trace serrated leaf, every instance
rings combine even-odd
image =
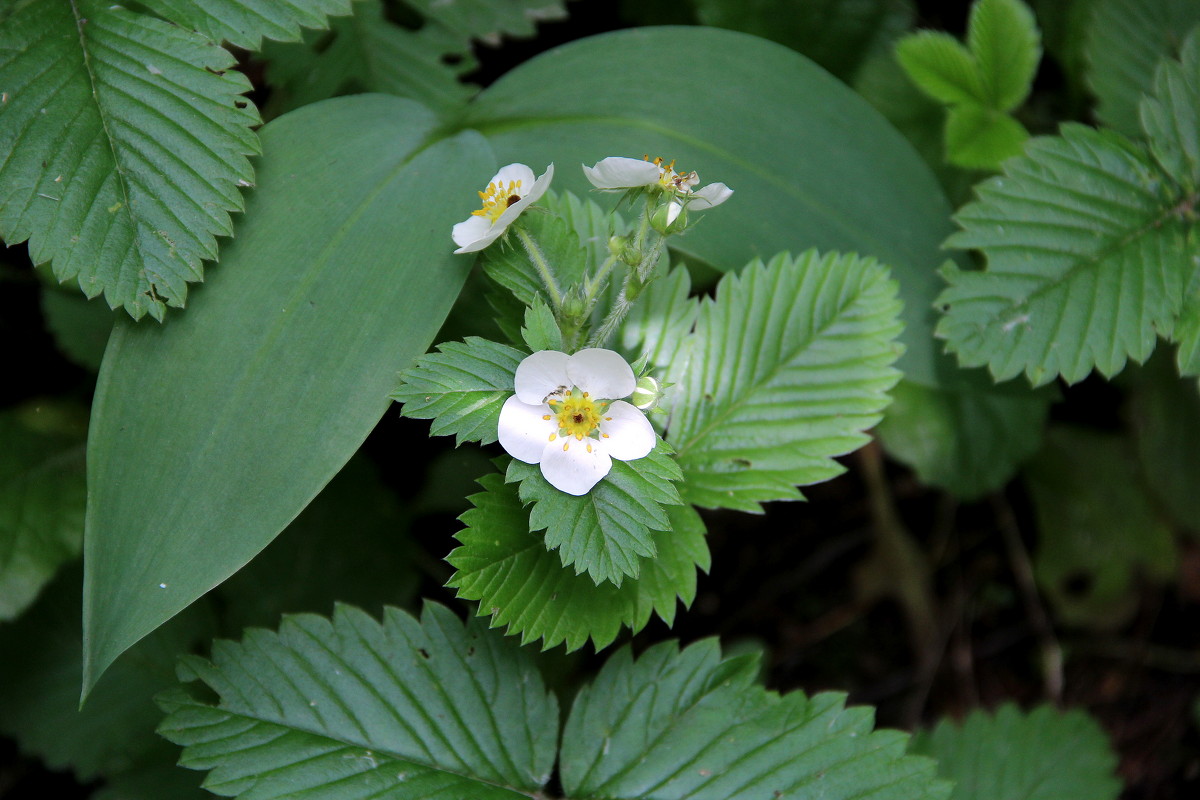
[[[1177,558],[1171,530],[1159,517],[1141,479],[1130,443],[1115,435],[1063,427],[1050,430],[1043,449],[1024,471],[1038,521],[1038,545],[1033,557],[1035,577],[1063,620],[1106,628],[1117,628],[1135,608],[1132,593],[1134,572],[1162,581],[1173,575]]]
[[[1022,104],[1028,95],[1041,55],[1040,35],[1031,10],[1020,0],[979,0],[972,7],[968,25],[967,41],[969,49],[977,64],[988,107],[998,111],[1010,111]]]
[[[504,401],[513,394],[513,377],[517,367],[527,354],[508,346],[476,337],[469,337],[463,342],[448,342],[438,345],[437,352],[427,354],[400,376],[400,383],[390,396],[403,404],[402,413],[411,418],[434,420],[430,431],[431,435],[455,435],[456,446],[465,441],[477,441],[488,444],[496,441],[499,416]]]
[[[330,32],[306,34],[301,42],[269,45],[263,50],[268,62],[267,77],[274,90],[265,112],[271,116],[329,97],[366,92],[381,92],[414,99],[433,109],[447,113],[460,106],[474,93],[475,89],[460,82],[458,75],[476,66],[467,44],[454,38],[448,42],[429,28],[410,30],[388,21],[380,0],[359,0],[353,4],[353,16],[331,20]],[[446,62],[448,57],[459,61],[454,68]]]
[[[241,96],[251,84],[234,70],[234,57],[204,37],[99,0],[64,3],[53,0],[35,0],[19,6],[0,29],[0,83],[4,84],[0,154],[0,236],[11,245],[28,239],[33,263],[50,262],[57,280],[77,282],[88,298],[103,294],[111,307],[123,306],[136,319],[147,313],[162,320],[167,305],[182,307],[189,282],[202,280],[202,260],[217,258],[217,237],[233,233],[229,213],[244,207],[238,187],[252,184],[253,172],[246,156],[260,151],[251,126],[260,121],[252,104]]]
[[[1023,373],[1037,386],[1060,376],[1069,382],[1079,381],[1095,368],[1108,377],[1120,370],[1129,357],[1142,362],[1153,350],[1157,333],[1169,334],[1194,266],[1171,188],[1146,156],[1118,134],[1065,124],[1060,137],[1040,137],[1027,144],[1025,155],[1006,162],[1004,174],[977,186],[978,200],[964,207],[955,217],[963,229],[946,240],[949,247],[981,249],[988,259],[987,270],[964,272],[950,266],[942,272],[950,284],[937,301],[946,311],[935,331],[964,366],[987,365],[997,381]]]
[[[1089,65],[1088,81],[1098,100],[1095,114],[1097,118],[1127,135],[1140,136],[1139,108],[1143,95],[1151,89],[1157,67],[1164,57],[1174,57],[1188,32],[1200,22],[1200,5],[1192,0],[1095,0],[1083,53]]]
[[[633,361],[646,355],[661,383],[678,383],[686,373],[697,338],[690,335],[699,314],[700,302],[690,297],[690,278],[687,269],[677,267],[648,286],[623,324],[620,335],[620,347]],[[668,388],[659,406],[669,411],[677,392],[673,386]]]
[[[1148,139],[1149,148],[1165,172],[1189,193],[1194,193],[1200,183],[1200,32],[1192,34],[1181,49],[1179,61],[1165,60],[1157,70],[1153,87],[1153,94],[1143,97],[1140,107],[1140,118]]]
[[[783,253],[766,264],[752,262],[740,274],[724,276],[713,299],[703,302],[695,327],[697,340],[689,368],[680,380],[666,438],[676,448],[685,478],[684,498],[695,504],[760,512],[763,501],[801,498],[795,487],[829,479],[844,470],[833,458],[858,448],[869,439],[863,431],[877,423],[900,374],[891,366],[900,354],[897,288],[885,268],[870,259],[811,251],[795,258]]]
[[[264,798],[303,795],[313,798],[423,798],[443,794],[495,800],[525,797],[540,790],[551,775],[558,732],[558,708],[529,657],[513,642],[488,634],[473,621],[465,625],[448,610],[430,602],[419,620],[395,608],[386,609],[382,624],[355,607],[339,606],[332,620],[311,614],[286,618],[277,632],[250,628],[241,642],[216,641],[210,661],[192,657],[180,664],[181,680],[200,680],[220,696],[220,705],[211,705],[181,690],[158,697],[168,714],[158,731],[184,748],[181,765],[210,771],[204,787],[219,795]]]
[[[522,225],[536,243],[546,261],[552,265],[561,290],[581,279],[587,264],[587,256],[574,229],[567,222],[556,215],[535,210],[524,214],[517,224]],[[507,234],[504,246],[487,248],[483,253],[482,264],[485,274],[499,285],[507,289],[524,305],[531,305],[535,297],[545,301],[549,300],[541,279],[523,242],[514,234]]]
[[[963,500],[971,500],[1001,488],[1015,476],[1020,465],[1037,451],[1041,443],[1047,416],[1054,392],[1046,390],[1030,391],[1024,387],[987,393],[975,390],[933,389],[902,381],[892,391],[893,400],[877,432],[888,454],[914,469],[922,483],[944,488]]]
[[[23,612],[62,565],[79,554],[82,544],[86,486],[84,459],[86,432],[81,420],[73,420],[83,412],[56,404],[41,403],[0,412],[0,584],[0,621],[12,620]]]
[[[930,800],[949,797],[950,785],[936,778],[934,761],[905,754],[906,733],[873,729],[873,710],[868,707],[844,708],[844,694],[826,693],[809,698],[799,691],[780,696],[754,685],[758,664],[754,655],[722,659],[716,641],[707,639],[680,651],[674,641],[652,646],[635,661],[626,646],[609,660],[592,684],[579,691],[564,729],[560,767],[566,796],[577,798],[657,798],[663,800],[747,800],[764,797],[816,797],[833,800],[870,797],[874,800]]]
[[[549,350],[563,351],[562,334],[553,313],[547,304],[539,297],[525,310],[525,324],[521,331],[522,338],[532,351]]]
[[[350,14],[352,0],[289,0],[283,3],[272,0],[141,0],[140,4],[161,16],[185,28],[196,30],[216,42],[226,41],[238,47],[258,51],[264,37],[279,41],[294,41],[300,38],[302,28],[323,28],[328,25],[327,16]]]
[[[456,0],[450,3],[439,0],[404,0],[405,3],[418,11],[433,23],[453,34],[463,41],[480,40],[492,46],[498,46],[504,36],[528,37],[536,33],[536,22],[566,19],[565,0]]]
[[[669,625],[673,624],[677,597],[688,607],[696,595],[696,567],[707,572],[710,562],[703,522],[690,506],[669,506],[670,531],[654,533],[657,558],[643,562],[638,579],[626,578],[619,587],[609,582],[599,584],[562,566],[559,557],[546,549],[542,535],[530,530],[528,510],[523,507],[515,485],[505,483],[496,473],[479,480],[485,491],[469,497],[474,507],[460,518],[467,527],[455,535],[461,544],[446,559],[457,570],[447,585],[458,590],[458,597],[479,602],[479,615],[492,617],[491,626],[506,626],[506,634],[520,634],[522,644],[542,639],[543,650],[565,642],[568,652],[580,648],[590,639],[598,651],[613,641],[623,625],[637,633],[655,613]]]
[[[612,460],[612,470],[587,493],[581,496],[570,495],[550,485],[542,475],[539,466],[512,460],[507,469],[506,482],[520,482],[519,495],[523,504],[532,504],[529,521],[530,531],[545,530],[544,541],[546,549],[557,550],[563,567],[573,567],[576,575],[586,572],[596,584],[607,581],[619,586],[626,577],[638,578],[645,558],[656,558],[655,533],[671,531],[667,506],[682,504],[675,484],[682,476],[678,466],[660,440],[653,451],[645,457],[631,461]]]
[[[951,164],[968,169],[998,170],[1002,162],[1021,153],[1024,142],[1029,138],[1029,134],[1021,124],[1005,113],[976,106],[958,106],[950,109],[946,121],[945,135],[946,157]]]
[[[896,58],[915,84],[930,96],[946,104],[981,104],[987,102],[979,67],[968,50],[956,39],[948,34],[935,31],[921,31],[905,37],[896,43]]]
[[[1025,714],[1011,704],[1004,704],[994,714],[975,710],[960,725],[944,719],[932,732],[923,732],[914,737],[912,751],[937,759],[939,776],[955,782],[951,800],[1060,800],[1064,798],[1087,798],[1091,800],[1116,800],[1122,785],[1115,775],[1116,759],[1103,731],[1096,722],[1080,710],[1061,711],[1042,705]]]

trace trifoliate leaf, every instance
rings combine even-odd
[[[84,471],[86,426],[73,418],[81,414],[74,409],[41,403],[0,413],[0,597],[0,621],[14,619],[27,608],[61,565],[81,551],[86,500],[86,481]]]
[[[972,7],[968,25],[967,40],[970,51],[978,65],[988,107],[998,111],[1010,111],[1022,104],[1028,95],[1041,55],[1040,35],[1032,11],[1020,0],[979,0]]]
[[[1135,572],[1163,581],[1173,574],[1177,558],[1171,530],[1160,518],[1142,482],[1130,443],[1116,435],[1069,428],[1051,429],[1043,449],[1025,470],[1038,522],[1038,545],[1034,555],[1034,575],[1064,621],[1112,628],[1120,625],[1133,610],[1135,599],[1131,594]]]
[[[250,89],[249,81],[233,70],[234,56],[202,36],[99,0],[37,0],[19,5],[0,27],[1,151],[9,155],[0,166],[0,236],[10,245],[29,239],[29,253],[35,263],[49,262],[58,281],[74,280],[89,298],[103,294],[111,307],[123,306],[136,319],[148,312],[162,320],[167,305],[183,306],[189,282],[202,280],[202,260],[217,258],[217,238],[233,232],[229,212],[243,209],[238,186],[250,186],[254,175],[246,155],[258,153],[258,141],[250,127],[259,121],[257,111],[241,94]]]
[[[934,31],[921,31],[901,39],[896,46],[897,59],[914,83],[930,96],[946,104],[984,104],[986,95],[978,65],[969,52],[958,40],[948,34]]]
[[[1025,155],[1006,162],[1004,175],[990,179],[976,188],[979,198],[955,215],[963,230],[947,239],[947,246],[981,249],[988,258],[987,270],[964,272],[949,265],[942,272],[951,285],[937,300],[947,311],[935,330],[964,366],[987,365],[998,381],[1024,372],[1035,386],[1061,376],[1069,382],[1079,381],[1096,368],[1107,377],[1119,371],[1129,357],[1142,362],[1153,350],[1157,333],[1169,334],[1194,267],[1173,190],[1147,156],[1118,134],[1072,125],[1063,125],[1061,137],[1043,137],[1030,141]]]
[[[548,550],[557,550],[563,567],[573,567],[576,575],[586,572],[596,584],[607,581],[619,586],[626,577],[638,578],[645,558],[655,558],[655,532],[670,532],[670,519],[665,507],[682,503],[674,483],[682,477],[678,466],[661,440],[647,457],[629,461],[612,460],[612,470],[589,492],[581,496],[568,494],[550,485],[542,475],[539,466],[512,460],[507,469],[506,482],[520,481],[519,495],[524,504],[533,504],[529,520],[530,531],[545,530],[544,543]]]
[[[687,269],[675,268],[664,277],[649,284],[623,324],[620,336],[620,347],[632,361],[647,355],[655,377],[663,383],[678,383],[686,372],[696,339],[690,335],[699,313],[700,303],[689,297],[690,279]],[[677,393],[674,387],[668,387],[660,407],[669,411],[673,400]]]
[[[547,304],[539,297],[535,297],[533,304],[525,310],[525,324],[521,331],[522,338],[531,351],[550,350],[563,351],[562,334],[553,313]]]
[[[972,712],[961,724],[943,720],[933,731],[919,733],[913,740],[912,751],[937,759],[939,776],[955,782],[951,800],[1062,800],[1066,798],[1087,798],[1091,800],[1115,800],[1122,788],[1115,774],[1116,761],[1102,728],[1081,710],[1060,711],[1043,705],[1026,714],[1007,703],[992,714],[981,711]]]
[[[1020,123],[1005,113],[976,106],[959,106],[950,109],[946,121],[945,136],[946,158],[951,164],[968,169],[998,170],[1002,162],[1021,153],[1024,142],[1029,138],[1029,134]]]
[[[380,0],[359,0],[353,4],[353,16],[333,19],[328,32],[307,33],[300,43],[268,44],[263,51],[268,62],[267,77],[274,89],[265,113],[271,116],[326,98],[352,93],[381,92],[414,99],[433,109],[448,112],[464,103],[475,90],[460,82],[458,76],[476,66],[466,42],[446,38],[430,28],[410,30],[388,21]],[[447,62],[447,56],[458,61],[453,67]]]
[[[1168,174],[1188,192],[1194,193],[1200,184],[1200,32],[1192,34],[1182,48],[1179,61],[1165,60],[1157,70],[1153,87],[1153,94],[1143,97],[1140,110],[1141,121],[1146,133],[1150,150],[1164,170]]]
[[[1084,48],[1085,57],[1090,66],[1087,78],[1098,100],[1095,114],[1102,122],[1128,135],[1140,135],[1139,108],[1143,95],[1150,91],[1158,65],[1164,57],[1175,57],[1188,32],[1200,22],[1200,4],[1190,0],[1095,0]]]
[[[189,768],[211,770],[204,787],[220,795],[264,798],[302,795],[312,798],[423,798],[445,796],[514,800],[539,792],[551,776],[558,733],[558,702],[546,690],[530,656],[513,642],[486,632],[480,622],[464,624],[444,607],[428,603],[419,621],[397,608],[386,609],[382,624],[356,608],[340,605],[331,620],[311,614],[285,618],[278,632],[249,628],[241,642],[216,641],[211,659],[187,658],[179,667],[182,680],[200,680],[221,697],[215,706],[181,689],[158,697],[167,714],[159,733],[185,748],[179,763]]]
[[[965,501],[999,489],[1015,476],[1020,465],[1035,453],[1041,444],[1046,418],[1054,393],[1047,390],[1030,391],[1023,386],[1007,391],[980,392],[972,387],[936,389],[901,381],[892,391],[893,401],[877,431],[889,455],[911,466],[923,483],[944,488]]]
[[[795,258],[783,253],[765,265],[756,261],[739,273],[724,276],[714,298],[701,303],[690,365],[677,386],[667,438],[677,452],[685,478],[684,499],[699,505],[759,511],[761,501],[801,498],[795,487],[830,479],[844,470],[833,458],[858,448],[869,439],[863,431],[877,423],[900,374],[891,366],[900,354],[897,287],[885,268],[870,259],[811,251]]]
[[[350,14],[352,0],[289,0],[285,3],[268,0],[141,0],[141,5],[184,28],[196,30],[216,42],[226,41],[238,47],[251,50],[259,50],[263,37],[279,41],[294,41],[300,39],[300,28],[324,28],[328,25],[327,16]]]
[[[544,650],[564,642],[568,651],[578,649],[590,639],[597,651],[613,641],[623,625],[637,633],[655,613],[671,626],[676,612],[676,596],[688,607],[696,595],[696,569],[708,570],[710,562],[703,522],[690,506],[672,506],[667,509],[671,531],[654,532],[656,557],[642,562],[638,579],[626,578],[619,587],[607,581],[598,585],[589,577],[562,566],[558,555],[547,550],[541,534],[530,531],[529,512],[521,503],[515,485],[506,483],[494,473],[479,480],[485,491],[469,497],[474,507],[460,518],[467,527],[455,536],[462,543],[446,559],[457,571],[448,583],[464,599],[479,601],[479,615],[492,617],[491,626],[505,626],[508,635],[520,634],[522,644],[541,639]]]
[[[457,445],[465,441],[477,441],[486,444],[496,441],[499,414],[505,400],[513,394],[513,377],[517,367],[526,354],[511,347],[476,337],[469,337],[463,342],[448,342],[438,345],[438,352],[431,352],[420,358],[414,367],[402,373],[399,385],[390,397],[403,404],[402,415],[419,419],[432,419],[431,435],[455,435]]]
[[[844,708],[845,695],[827,692],[810,698],[797,691],[780,696],[753,684],[759,666],[754,655],[722,659],[716,641],[707,639],[680,651],[674,641],[654,645],[635,661],[628,646],[616,652],[592,684],[579,691],[564,729],[560,765],[562,784],[568,798],[659,798],[663,800],[749,800],[753,798],[819,797],[823,800],[931,800],[948,797],[950,785],[937,779],[933,760],[904,754],[908,735],[893,730],[873,730],[873,711],[870,707]]]

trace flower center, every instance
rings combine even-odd
[[[589,437],[596,438],[600,435],[598,429],[604,413],[608,406],[608,402],[591,398],[588,393],[584,392],[573,386],[571,391],[557,399],[551,399],[547,401],[553,413],[548,419],[556,419],[558,424],[557,436],[572,437],[579,441]]]
[[[668,164],[661,156],[651,159],[647,153],[643,158],[659,167],[660,171],[659,184],[666,189],[685,194],[690,193],[691,187],[698,183],[698,174],[693,171],[684,173],[675,169],[675,162],[673,158]]]
[[[482,202],[482,208],[472,212],[472,215],[486,217],[494,223],[506,210],[521,199],[520,189],[522,181],[518,180],[506,182],[490,182],[485,191],[477,192]]]

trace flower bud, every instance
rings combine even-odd
[[[650,220],[651,227],[660,234],[665,236],[683,230],[687,224],[687,216],[681,204],[673,200],[659,206],[652,214]]]
[[[655,378],[647,375],[638,380],[630,401],[636,408],[645,411],[655,408],[660,402],[662,395],[660,384]]]

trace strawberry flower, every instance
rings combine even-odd
[[[698,189],[692,189],[699,181],[697,172],[676,172],[674,160],[666,164],[662,158],[649,160],[648,156],[641,160],[624,157],[606,157],[592,167],[582,166],[586,176],[595,188],[605,191],[625,191],[630,189],[648,187],[671,194],[675,198],[670,207],[668,225],[673,222],[685,205],[692,210],[704,210],[721,204],[734,193],[724,183],[713,183]]]
[[[572,354],[547,350],[534,353],[523,360],[515,372],[515,394],[506,400],[501,410],[498,427],[498,442],[513,457],[528,464],[539,464],[546,481],[559,490],[577,496],[586,494],[610,471],[613,458],[629,461],[645,457],[655,447],[655,432],[642,412],[629,403],[619,399],[631,395],[637,386],[633,370],[621,355],[609,349],[587,348]]]
[[[478,193],[483,206],[472,213],[468,219],[453,226],[452,238],[459,247],[454,253],[476,252],[483,249],[500,237],[525,209],[540,198],[548,188],[553,176],[554,165],[550,164],[542,176],[535,179],[532,169],[524,164],[514,163],[501,168],[491,180],[485,190]]]

